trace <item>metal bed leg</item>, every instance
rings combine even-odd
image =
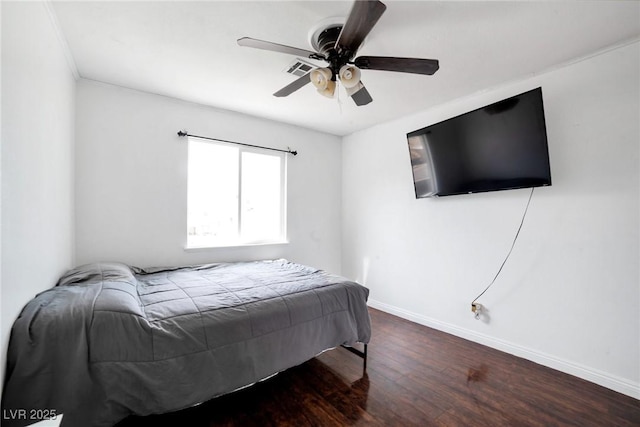
[[[367,363],[368,351],[368,344],[365,343],[364,345],[364,349],[363,366],[363,374],[366,373]]]
[[[367,358],[368,344],[364,343],[364,350],[362,351],[356,348],[350,346],[344,345],[342,345],[342,347],[354,354],[355,354],[363,359],[363,374],[366,373],[367,362]]]

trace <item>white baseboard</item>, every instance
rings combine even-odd
[[[484,334],[434,319],[374,300],[369,299],[368,306],[397,316],[410,321],[426,326],[475,342],[479,343],[534,362],[539,364],[586,380],[634,398],[640,400],[640,385],[619,377],[538,351],[515,344]]]

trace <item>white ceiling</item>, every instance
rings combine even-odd
[[[629,1],[461,2],[383,0],[388,8],[359,50],[358,55],[415,57],[440,59],[440,70],[432,76],[364,70],[362,79],[374,100],[369,105],[358,107],[340,90],[338,99],[322,98],[311,84],[283,99],[271,95],[297,78],[284,72],[296,57],[289,55],[237,46],[236,39],[246,36],[311,50],[308,32],[319,22],[331,17],[348,15],[352,1],[214,1],[70,2],[54,1],[53,7],[81,77],[289,123],[338,135],[344,135],[510,81],[517,80],[640,37],[640,1]]]

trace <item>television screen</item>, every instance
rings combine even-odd
[[[532,90],[407,134],[416,198],[451,195],[551,185],[551,178],[543,103],[541,87]]]

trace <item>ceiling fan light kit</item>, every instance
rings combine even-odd
[[[312,83],[319,91],[324,90],[328,87],[330,81],[332,81],[333,75],[332,71],[328,68],[316,68],[310,72],[310,78]]]
[[[310,72],[309,79],[310,77],[311,82],[316,88],[318,92],[324,96],[331,98],[334,96],[336,87],[336,76],[330,68],[316,68]],[[340,70],[337,77],[342,85],[347,89],[355,88],[360,81],[360,70],[352,66],[344,65]],[[347,95],[351,96],[348,90]]]
[[[329,80],[325,88],[321,90],[322,89],[318,89],[318,92],[322,95],[329,98],[333,98],[335,93],[336,86],[336,82],[334,81]]]
[[[361,77],[361,71],[354,66],[349,65],[345,65],[340,68],[339,75],[338,74],[341,84],[346,88],[352,88],[356,86],[359,82]]]
[[[289,54],[327,62],[328,66],[324,68],[316,68],[273,94],[277,97],[285,97],[311,82],[323,96],[333,97],[337,80],[341,83],[356,105],[361,106],[369,103],[373,100],[361,80],[361,69],[366,69],[432,75],[439,69],[439,60],[429,59],[371,56],[355,57],[364,40],[386,10],[386,6],[378,0],[356,0],[343,26],[340,18],[329,18],[310,30],[310,43],[315,51],[311,51],[247,37],[238,39],[238,45]]]

